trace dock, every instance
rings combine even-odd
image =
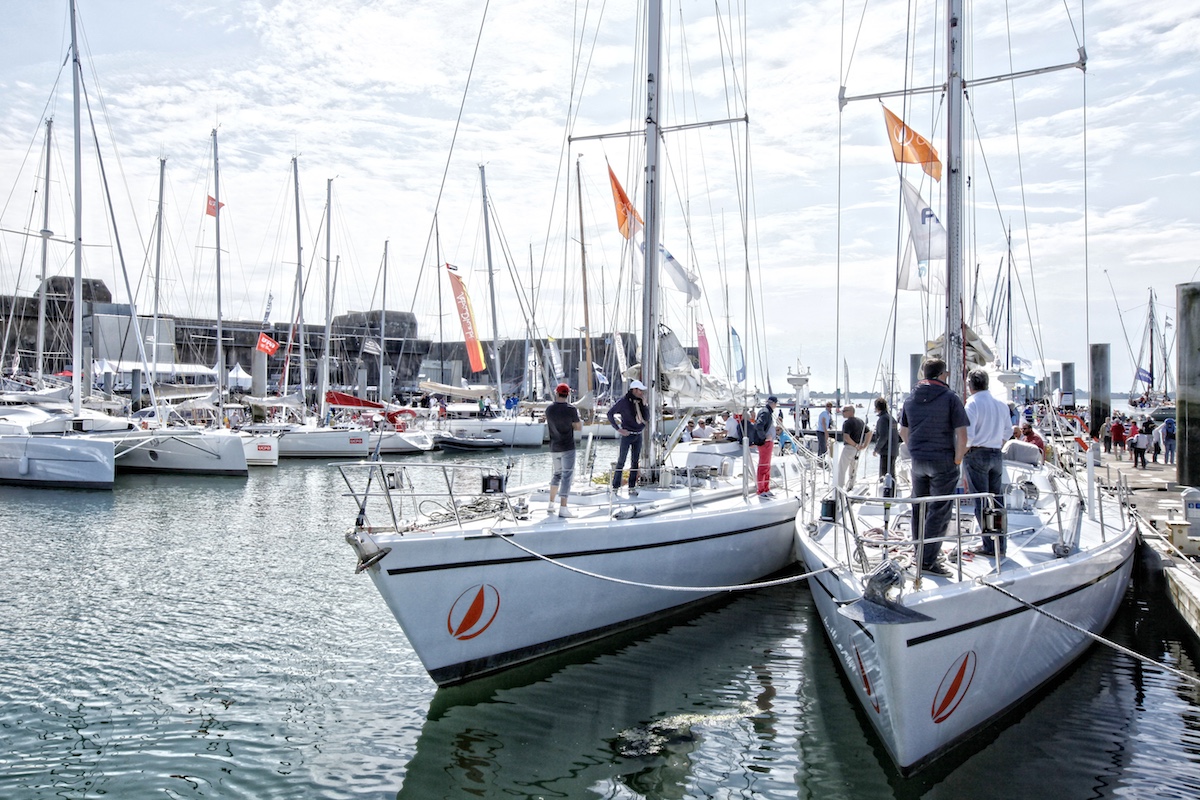
[[[1141,540],[1158,558],[1166,591],[1171,602],[1196,635],[1200,637],[1200,539],[1188,537],[1190,526],[1185,518],[1182,496],[1184,487],[1178,485],[1176,465],[1166,465],[1148,460],[1146,469],[1134,468],[1131,454],[1119,460],[1115,451],[1110,454],[1102,454],[1100,464],[1096,469],[1097,482],[1114,489],[1121,482],[1128,490],[1127,507],[1135,514]]]

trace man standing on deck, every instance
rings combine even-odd
[[[770,467],[776,436],[775,411],[779,400],[773,395],[767,398],[767,403],[760,411],[754,425],[754,435],[751,441],[757,447],[758,459],[756,475],[757,491],[758,497],[773,498],[773,494],[770,490]]]
[[[969,422],[967,448],[964,460],[969,488],[972,493],[989,492],[994,496],[997,509],[1003,505],[1003,479],[1002,448],[1012,433],[1008,406],[989,392],[989,374],[981,369],[973,369],[968,376],[968,387],[970,394],[965,406]],[[995,540],[999,540],[999,552],[1002,558],[1006,553],[1006,538],[985,536],[981,547],[972,553],[993,557],[996,553]],[[975,514],[982,530],[984,518],[984,501],[978,498],[975,502]]]
[[[572,516],[567,507],[576,458],[575,432],[581,430],[582,422],[577,409],[569,403],[570,387],[565,383],[560,383],[556,388],[554,401],[544,411],[549,434],[552,468],[550,484],[548,513],[564,517]],[[559,507],[555,508],[556,494],[560,500]]]
[[[607,417],[613,428],[617,430],[619,441],[618,457],[614,467],[612,486],[614,492],[621,488],[626,457],[630,457],[630,466],[628,482],[628,492],[630,496],[638,496],[637,484],[643,432],[648,418],[648,412],[643,398],[647,386],[639,380],[633,380],[626,394],[609,408]]]
[[[842,448],[838,458],[837,473],[837,485],[848,491],[852,488],[856,477],[859,456],[871,439],[871,433],[863,420],[855,416],[855,408],[851,405],[846,405],[842,410],[844,421],[842,429]]]
[[[914,498],[953,495],[960,477],[960,467],[966,452],[969,421],[963,402],[947,385],[947,365],[942,359],[934,358],[926,361],[922,368],[922,379],[903,406],[899,422],[900,434],[908,446],[911,458],[911,478]],[[945,537],[954,501],[945,500],[915,506],[913,534],[915,540]],[[949,568],[937,558],[941,550],[941,542],[926,542],[920,557],[922,571],[949,576]]]
[[[818,458],[824,457],[828,449],[828,437],[833,425],[832,412],[833,406],[833,402],[826,402],[825,408],[818,417],[817,428],[817,454]]]

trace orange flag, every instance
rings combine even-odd
[[[940,181],[942,166],[935,149],[928,140],[918,134],[908,126],[897,116],[883,106],[884,115],[895,160],[898,162],[920,164],[924,172],[935,180]]]
[[[448,273],[463,333],[470,366],[472,372],[479,372],[485,370],[485,363],[483,349],[478,337],[472,307],[464,285],[457,271],[457,267],[446,263]]]
[[[279,346],[278,342],[265,333],[260,331],[256,345],[256,349],[265,353],[269,356],[274,355]]]
[[[609,173],[616,210],[618,226],[619,230],[626,239],[630,239],[632,235],[641,229],[644,223],[622,187],[610,166]]]
[[[208,196],[207,199],[206,210],[206,214],[216,217],[217,215],[217,207],[218,205],[216,201],[212,196]],[[224,207],[225,203],[219,203],[220,207]]]

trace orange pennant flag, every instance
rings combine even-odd
[[[620,184],[610,165],[609,173],[616,210],[618,227],[624,238],[629,239],[643,227],[643,221]]]
[[[218,205],[216,201],[212,196],[208,196],[207,199],[206,210],[206,214],[216,217],[217,215],[217,209]],[[225,203],[219,203],[220,207],[224,207]]]
[[[884,106],[882,106],[894,156],[896,162],[919,164],[925,173],[931,176],[935,181],[940,181],[942,166],[936,150],[928,140],[918,134],[899,118]]]

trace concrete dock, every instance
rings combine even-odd
[[[1142,542],[1159,557],[1165,588],[1171,602],[1196,634],[1200,637],[1200,538],[1188,538],[1189,526],[1184,516],[1181,486],[1177,485],[1177,470],[1175,465],[1166,465],[1148,460],[1146,469],[1134,468],[1131,454],[1118,460],[1116,452],[1102,455],[1101,463],[1096,470],[1097,481],[1107,487],[1114,488],[1122,482],[1129,491],[1127,505],[1136,517]]]

